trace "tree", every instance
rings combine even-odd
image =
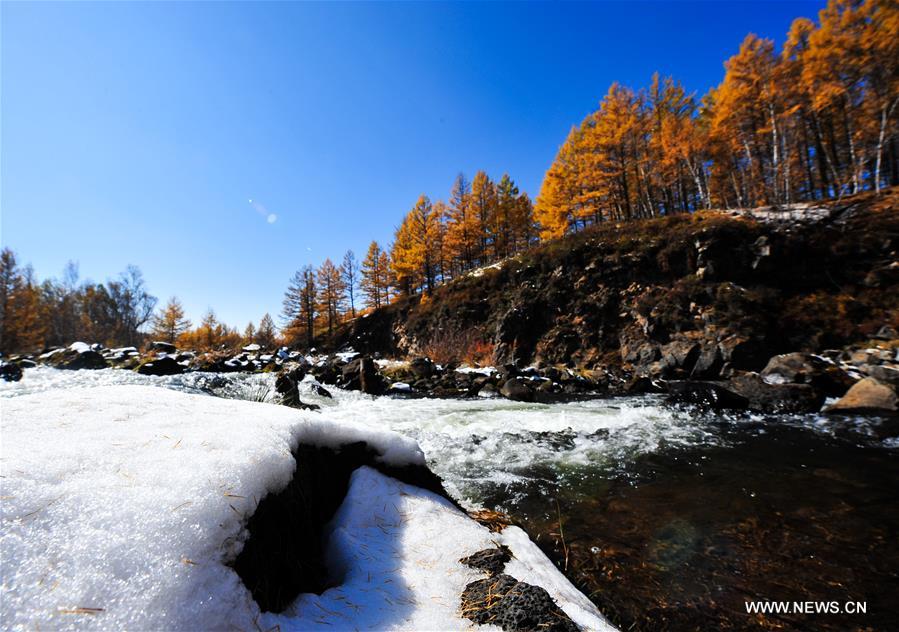
[[[302,340],[308,349],[314,345],[314,322],[317,314],[316,310],[317,292],[315,281],[315,270],[308,265],[295,273],[285,294],[281,317],[284,324],[285,337],[289,345],[299,345]]]
[[[491,227],[494,223],[493,219],[496,212],[496,187],[484,171],[478,171],[472,180],[470,200],[470,216],[471,232],[478,237],[477,249],[473,255],[481,267],[489,262],[491,245],[496,236],[491,232]]]
[[[190,329],[192,323],[185,316],[183,307],[177,297],[172,296],[169,300],[165,307],[153,318],[152,323],[151,335],[156,339],[165,341],[171,343],[175,343],[179,336]]]
[[[254,341],[264,349],[273,349],[277,344],[277,332],[274,321],[267,312],[262,318],[256,331]]]
[[[326,258],[317,272],[318,294],[318,301],[317,308],[323,319],[327,324],[328,337],[333,336],[334,329],[338,322],[338,316],[343,300],[344,287],[339,270],[330,259]]]
[[[255,326],[253,322],[249,322],[245,328],[243,336],[243,344],[250,344],[256,341],[256,330]]]
[[[345,254],[340,269],[340,274],[345,290],[346,295],[345,297],[348,301],[352,318],[356,318],[355,304],[356,290],[359,283],[359,265],[352,250],[348,250]]]
[[[384,277],[381,267],[382,263],[381,258],[382,250],[380,246],[376,241],[372,241],[369,246],[366,256],[362,263],[361,270],[361,281],[360,285],[369,307],[376,309],[381,307],[386,288],[383,286]]]
[[[464,175],[459,173],[452,186],[447,212],[446,223],[446,246],[448,257],[452,261],[456,271],[462,271],[472,268],[475,252],[480,239],[476,219],[470,212],[471,187]]]
[[[140,331],[151,318],[157,299],[149,294],[146,289],[142,274],[136,266],[128,265],[117,281],[111,281],[107,283],[108,294],[114,306],[116,315],[115,338],[120,343],[135,346],[139,344],[142,336]]]
[[[40,319],[40,299],[39,290],[30,267],[19,268],[15,255],[9,248],[4,248],[0,254],[0,351],[7,353],[22,351],[33,351],[42,345],[44,331]]]

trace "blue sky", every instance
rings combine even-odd
[[[823,2],[763,2],[359,4],[265,3],[0,3],[2,27],[0,97],[0,238],[42,277],[58,276],[69,259],[79,262],[82,276],[103,282],[132,263],[141,267],[152,292],[162,300],[177,294],[196,321],[209,306],[227,323],[242,327],[267,311],[277,316],[288,280],[297,268],[330,257],[336,261],[351,247],[361,259],[371,239],[388,242],[397,223],[421,193],[445,199],[455,174],[483,169],[496,178],[507,171],[532,197],[569,128],[594,108],[613,80],[636,87],[647,85],[654,70],[679,79],[698,94],[721,81],[724,63],[749,31],[782,42],[793,17],[815,17]]]

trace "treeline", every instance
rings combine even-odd
[[[238,347],[252,342],[270,350],[282,342],[272,316],[265,314],[257,326],[250,322],[243,334],[219,321],[210,308],[198,326],[193,327],[178,299],[173,297],[154,314],[157,299],[148,292],[141,272],[136,266],[129,266],[115,279],[102,283],[79,280],[78,264],[68,263],[60,279],[37,280],[30,265],[20,265],[12,250],[5,248],[0,253],[0,353],[31,353],[52,347],[68,345],[75,341],[98,342],[110,347],[140,346],[149,340],[174,343],[185,349],[208,350]]]
[[[506,258],[531,246],[537,240],[539,227],[535,222],[532,202],[506,173],[496,182],[483,171],[478,171],[470,182],[460,173],[452,185],[448,200],[433,202],[423,194],[396,228],[392,244],[385,248],[373,241],[360,265],[352,251],[347,252],[339,266],[327,258],[318,269],[307,266],[296,272],[285,294],[282,315],[285,339],[288,343],[312,346],[318,334],[331,335],[338,324],[347,318],[354,318],[360,305],[373,309],[386,305],[395,297],[430,291],[439,284],[472,270]]]
[[[895,126],[899,101],[899,4],[892,0],[832,0],[820,14],[818,26],[804,17],[794,20],[782,50],[776,51],[772,41],[748,35],[737,54],[726,62],[723,83],[698,100],[673,79],[655,76],[649,89],[637,91],[614,83],[598,108],[571,131],[546,175],[535,207],[544,237],[554,237],[599,221],[650,217],[704,208],[773,205],[840,196],[899,183],[899,151]]]

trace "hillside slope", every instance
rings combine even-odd
[[[445,361],[480,354],[494,362],[560,364],[624,375],[715,377],[724,369],[760,370],[772,355],[793,351],[820,351],[880,338],[895,338],[899,323],[899,191],[894,189],[878,197],[869,194],[790,209],[759,209],[749,212],[706,212],[625,223],[605,224],[543,245],[500,266],[480,270],[438,288],[431,297],[410,296],[348,324],[338,337],[339,345],[349,345],[362,352],[395,356],[427,354]]]

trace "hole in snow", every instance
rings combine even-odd
[[[400,467],[385,465],[377,461],[379,454],[362,441],[333,449],[301,444],[293,453],[297,466],[292,480],[281,492],[265,496],[248,522],[249,537],[232,566],[263,611],[280,613],[302,593],[320,593],[341,583],[343,579],[329,569],[324,555],[327,526],[346,496],[351,475],[359,467],[368,466],[403,482],[423,488],[449,498],[439,478],[424,466],[408,465]]]

